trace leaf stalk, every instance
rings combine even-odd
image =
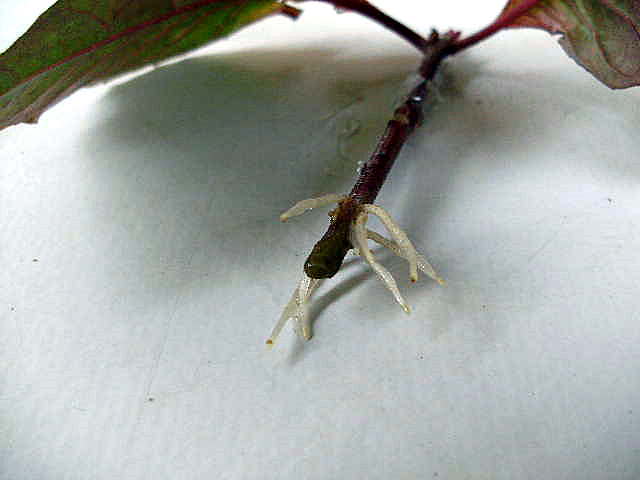
[[[542,0],[525,0],[519,5],[503,13],[491,24],[477,32],[456,42],[452,49],[452,53],[457,53],[485,40],[502,30],[512,25],[514,21],[539,4]]]
[[[332,4],[336,9],[356,12],[370,19],[396,34],[408,42],[422,53],[428,46],[428,40],[413,30],[383,12],[366,0],[314,0]],[[300,2],[309,0],[294,0]]]

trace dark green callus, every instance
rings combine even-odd
[[[304,271],[308,277],[318,279],[333,277],[340,268],[347,253],[352,247],[349,238],[349,229],[347,224],[346,228],[341,228],[326,235],[316,244],[307,259],[304,266]]]

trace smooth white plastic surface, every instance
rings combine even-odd
[[[301,20],[270,19],[187,59],[131,79],[79,92],[47,112],[36,126],[19,125],[0,132],[0,476],[1,480],[284,479],[636,479],[640,477],[640,91],[610,91],[586,74],[542,31],[507,32],[448,62],[438,100],[404,150],[378,200],[448,283],[444,288],[426,277],[411,285],[405,260],[380,251],[378,258],[394,275],[413,312],[407,317],[362,259],[355,259],[316,292],[310,311],[314,319],[314,339],[302,345],[288,325],[271,351],[263,344],[300,277],[304,258],[326,227],[326,213],[316,210],[282,224],[277,217],[299,199],[349,191],[359,162],[367,158],[419,60],[411,48],[366,20],[308,2]],[[502,2],[377,1],[378,5],[422,32],[454,26],[470,32],[492,20]],[[1,48],[7,47],[49,2],[1,2]]]

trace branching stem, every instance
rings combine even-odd
[[[395,111],[369,160],[364,164],[349,195],[339,202],[337,208],[331,212],[331,222],[325,234],[316,244],[305,263],[304,270],[307,277],[317,279],[332,277],[339,269],[347,252],[353,248],[350,232],[364,205],[373,204],[393,165],[395,160],[411,133],[421,124],[423,105],[429,93],[429,83],[435,75],[443,59],[472,46],[509,26],[518,18],[537,5],[542,0],[526,0],[517,6],[502,13],[491,25],[468,37],[460,40],[460,32],[450,31],[441,36],[434,30],[428,38],[423,37],[382,12],[365,0],[318,0],[332,4],[337,8],[354,11],[377,22],[406,40],[423,53],[423,59],[419,72],[422,78],[405,100]]]
[[[352,189],[347,196],[327,195],[299,202],[280,217],[283,221],[307,210],[337,200],[338,205],[330,214],[331,219],[329,227],[323,236],[315,245],[304,265],[305,274],[267,342],[271,345],[286,322],[293,318],[296,322],[298,334],[306,340],[310,337],[310,329],[307,306],[312,290],[322,279],[334,276],[339,270],[348,251],[353,250],[363,257],[383,281],[405,312],[409,313],[410,307],[404,300],[393,277],[375,258],[368,245],[370,239],[388,247],[409,262],[411,281],[417,281],[419,269],[440,283],[444,283],[425,259],[416,250],[407,236],[383,209],[373,204],[405,142],[423,120],[423,106],[430,93],[431,82],[444,59],[469,47],[512,25],[516,20],[538,4],[540,0],[524,0],[517,6],[504,11],[491,25],[468,37],[460,40],[460,32],[452,30],[440,36],[434,29],[427,39],[382,12],[365,0],[316,0],[329,3],[337,8],[354,11],[377,22],[406,40],[424,55],[419,71],[421,78],[403,102],[395,111],[369,160],[364,164]],[[369,214],[377,216],[387,228],[394,240],[390,240],[366,229],[366,222]]]

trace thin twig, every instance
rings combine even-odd
[[[395,33],[399,36],[404,39],[420,51],[423,52],[428,45],[428,40],[416,32],[386,14],[365,0],[316,0],[332,4],[337,9],[356,12],[378,23],[387,29]],[[293,0],[300,2],[309,0]]]
[[[302,10],[299,9],[289,5],[283,3],[281,7],[280,13],[291,18],[291,19],[295,20],[302,14]]]

